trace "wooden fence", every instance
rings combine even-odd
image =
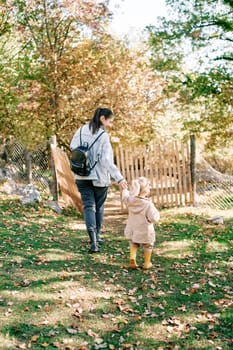
[[[140,176],[146,176],[150,181],[152,189],[151,192],[153,201],[157,207],[167,207],[193,204],[193,195],[191,179],[190,162],[190,148],[189,143],[180,143],[176,142],[162,143],[159,144],[154,142],[147,146],[143,145],[139,146],[131,146],[127,148],[120,146],[115,149],[115,156],[117,165],[128,182],[130,184],[132,180]]]
[[[70,168],[70,164],[69,160],[67,156],[60,148],[56,147],[56,143],[54,141],[51,145],[52,158],[54,163],[54,169],[55,181],[59,188],[56,192],[57,192],[57,201],[61,200],[67,206],[72,206],[76,208],[78,212],[83,212],[81,197],[76,185],[74,175]],[[59,189],[60,191],[60,196],[59,194]]]
[[[115,154],[116,164],[130,185],[132,180],[140,176],[145,176],[150,180],[151,186],[151,191],[152,199],[158,208],[189,205],[194,203],[193,188],[191,178],[191,169],[190,148],[189,143],[179,143],[174,141],[165,143],[150,143],[150,145],[130,146],[129,147],[119,146],[115,148]],[[56,146],[56,141],[51,145],[51,149],[54,162],[55,177],[61,193],[62,198],[66,204],[74,206],[78,211],[82,211],[82,207],[81,198],[74,180],[74,175],[71,171],[68,156]],[[120,207],[124,209],[122,202]]]

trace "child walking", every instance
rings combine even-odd
[[[148,179],[144,177],[140,177],[137,179],[133,180],[131,185],[130,192],[126,188],[122,192],[122,198],[123,202],[127,205],[128,211],[128,218],[124,233],[126,238],[130,240],[130,263],[129,267],[133,269],[137,269],[136,257],[139,246],[143,244],[144,250],[144,264],[143,268],[148,270],[151,266],[152,268],[151,257],[155,240],[155,232],[153,224],[159,220],[160,216],[159,212],[149,198],[150,192],[150,185]]]

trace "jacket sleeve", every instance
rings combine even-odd
[[[157,210],[153,204],[154,203],[150,203],[150,204],[147,210],[146,215],[147,219],[150,223],[154,223],[158,221],[159,221],[160,217],[159,211]]]
[[[105,138],[103,143],[102,145],[102,149],[100,162],[103,167],[107,170],[112,178],[117,182],[119,182],[124,179],[124,178],[121,173],[117,167],[114,163],[114,160],[112,147],[110,142],[109,137],[106,133],[105,136]]]
[[[80,146],[80,127],[75,133],[71,141],[70,146],[71,151],[79,146]]]

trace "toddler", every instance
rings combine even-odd
[[[137,268],[136,258],[137,250],[140,245],[143,245],[144,249],[144,269],[152,268],[151,258],[153,247],[155,240],[155,232],[153,223],[157,222],[160,218],[160,214],[153,204],[151,200],[148,198],[150,194],[150,185],[148,180],[144,177],[140,177],[137,179],[133,180],[131,185],[130,192],[126,188],[122,192],[122,198],[123,202],[127,205],[128,211],[128,218],[126,226],[124,233],[126,238],[130,240],[130,268],[135,269]]]

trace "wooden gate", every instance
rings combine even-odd
[[[51,150],[55,168],[56,181],[61,193],[61,198],[66,206],[72,206],[76,208],[79,213],[83,211],[81,196],[76,186],[75,181],[74,175],[70,168],[70,163],[68,158],[66,154],[59,148],[55,145],[51,143]]]
[[[190,160],[190,148],[188,143],[179,143],[174,141],[165,144],[151,143],[150,145],[132,146],[126,148],[123,146],[118,146],[115,150],[116,161],[117,165],[128,182],[130,184],[132,180],[140,176],[146,176],[150,181],[152,189],[151,192],[153,201],[158,208],[193,204],[193,197],[191,181]]]

